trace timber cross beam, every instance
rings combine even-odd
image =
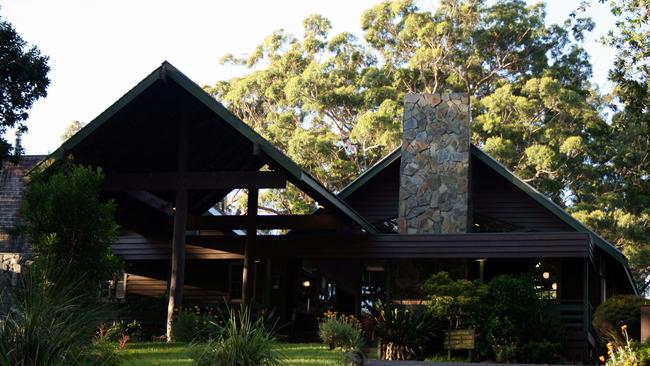
[[[249,188],[286,188],[286,178],[281,173],[270,171],[220,171],[218,172],[188,172],[181,175],[175,172],[165,173],[120,173],[106,174],[103,189],[110,191],[164,190],[175,190],[182,187],[186,189],[195,190],[224,189]]]
[[[335,229],[345,227],[345,223],[343,219],[336,215],[324,214],[315,214],[311,215],[258,215],[254,218],[245,215],[237,216],[190,216],[188,219],[187,230],[223,230],[248,229],[254,219],[255,229],[259,230],[282,229],[298,229],[303,230],[318,229],[322,230],[327,229]]]

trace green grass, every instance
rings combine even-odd
[[[122,366],[145,366],[168,365],[191,365],[192,361],[189,355],[189,348],[187,344],[181,343],[146,342],[145,342],[128,343],[126,348],[118,351],[124,361]]]
[[[118,351],[124,361],[123,366],[143,366],[166,365],[178,365],[183,366],[193,364],[189,354],[189,345],[182,343],[144,342],[128,343],[125,349]],[[340,365],[339,361],[342,357],[341,352],[331,351],[321,344],[307,343],[280,343],[277,348],[285,358],[284,365],[295,366],[336,366]]]

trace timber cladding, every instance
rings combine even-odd
[[[260,237],[253,249],[253,255],[262,257],[277,258],[382,259],[439,258],[593,258],[593,246],[589,235],[584,233],[507,233],[477,234],[422,234],[418,235],[384,234],[361,237],[350,237],[346,238],[321,236],[317,237]]]

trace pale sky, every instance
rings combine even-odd
[[[22,139],[27,154],[48,154],[60,146],[60,135],[72,119],[87,123],[97,116],[163,62],[167,60],[199,85],[212,85],[217,81],[238,75],[240,70],[219,65],[218,60],[226,53],[240,55],[251,52],[271,31],[282,28],[296,35],[302,35],[302,19],[316,12],[332,20],[335,32],[347,31],[361,36],[360,17],[363,11],[380,2],[376,0],[308,0],[297,1],[279,0],[239,1],[193,0],[177,1],[155,0],[115,0],[109,1],[87,0],[5,0],[0,3],[0,16],[11,23],[25,41],[38,47],[42,53],[50,57],[50,85],[47,97],[38,100],[29,112],[27,123],[29,131]],[[596,30],[585,40],[585,46],[592,56],[594,67],[594,82],[607,89],[606,76],[613,59],[613,52],[601,46],[597,40],[615,24],[605,6],[596,3],[590,13],[596,22]],[[548,23],[562,23],[578,5],[579,0],[547,0]],[[422,8],[433,9],[433,2],[419,0]]]

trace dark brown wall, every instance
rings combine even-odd
[[[471,204],[475,218],[471,222],[482,222],[478,216],[510,224],[517,230],[524,231],[563,232],[575,230],[561,220],[518,188],[476,158],[472,157],[471,188]],[[345,201],[363,217],[371,223],[376,223],[397,217],[398,209],[399,183],[399,160],[397,160],[348,197]]]
[[[560,232],[567,231],[574,231],[572,228],[526,194],[475,157],[472,161],[472,200],[474,215],[478,215],[514,225],[518,230],[529,231]],[[475,216],[475,222],[480,221]]]
[[[345,200],[349,205],[368,221],[372,223],[379,223],[397,217],[398,213],[399,185],[399,160],[390,165],[380,173],[351,195]]]

